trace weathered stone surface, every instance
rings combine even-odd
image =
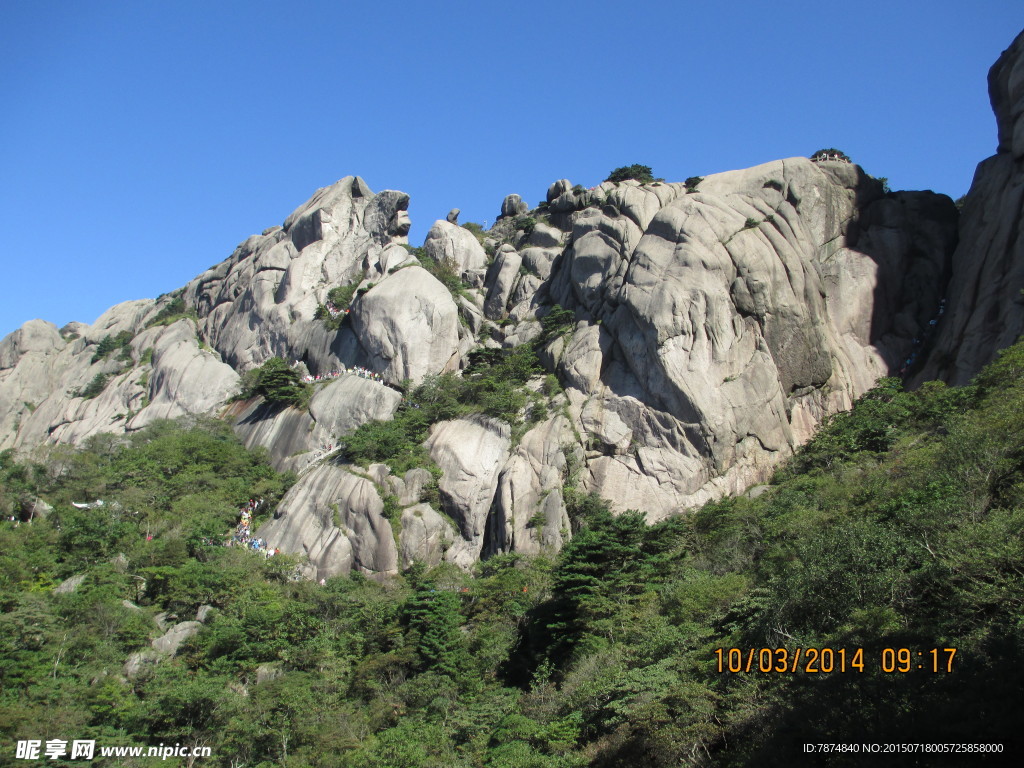
[[[444,471],[439,484],[443,508],[458,524],[462,538],[471,543],[476,554],[482,549],[487,518],[496,489],[499,471],[508,458],[510,445],[510,427],[502,422],[480,417],[441,422],[433,427],[427,445],[431,458]]]
[[[130,680],[136,678],[148,668],[157,664],[163,657],[155,650],[149,648],[130,654],[122,670],[125,677]]]
[[[368,421],[390,419],[401,402],[401,393],[375,381],[348,374],[321,387],[311,399],[309,413],[316,423],[317,439],[326,439],[349,434]]]
[[[398,559],[397,549],[390,523],[383,515],[383,503],[373,482],[353,473],[350,467],[325,464],[314,468],[300,478],[279,504],[277,515],[258,529],[255,535],[267,540],[269,547],[276,547],[287,553],[307,556],[310,564],[304,569],[307,576],[318,580],[348,573],[353,569],[366,573],[396,573]]]
[[[54,588],[53,592],[56,594],[69,594],[75,592],[79,586],[83,583],[86,577],[86,574],[78,574],[62,581],[61,584]]]
[[[915,381],[942,378],[953,384],[965,384],[1003,348],[1013,343],[1024,331],[1024,235],[1019,224],[1024,218],[1024,169],[1020,166],[1024,153],[1024,35],[1022,31],[989,72],[989,92],[997,121],[999,141],[997,154],[979,164],[962,210],[959,243],[953,258],[953,273],[943,315],[937,315],[938,337],[933,351]]]
[[[467,569],[478,559],[471,543],[463,540],[449,521],[428,504],[417,504],[403,510],[401,519],[402,529],[400,540],[400,549],[402,568],[408,567],[415,562],[422,562],[432,567],[438,565],[443,561],[452,562]]]
[[[172,627],[162,636],[153,640],[152,645],[157,652],[167,655],[174,655],[185,641],[195,635],[203,626],[200,621],[187,621],[176,624]]]
[[[1007,153],[1016,159],[1024,158],[1024,32],[1021,32],[1009,47],[999,58],[990,70],[988,80],[990,97],[996,117],[998,129],[998,153]]]
[[[482,246],[472,232],[456,224],[438,220],[431,228],[424,243],[424,248],[428,255],[440,262],[448,264],[460,275],[482,272],[486,269],[486,254]]]
[[[281,677],[284,673],[279,663],[265,663],[259,665],[256,669],[256,676],[255,681],[256,685],[263,684],[272,681]]]
[[[505,197],[501,206],[500,218],[513,217],[526,213],[529,209],[529,205],[522,201],[521,197],[516,194],[510,194]]]
[[[375,420],[386,420],[392,417],[401,400],[401,393],[382,384],[350,373],[328,382],[315,384],[316,391],[311,399],[308,411],[265,404],[261,398],[233,406],[226,415],[233,419],[235,431],[247,448],[264,447],[269,451],[271,463],[280,471],[289,470],[300,471],[329,453],[326,449],[337,445],[339,437],[349,434],[363,424]]]
[[[334,464],[321,450],[368,420],[392,418],[402,396],[392,387],[351,376],[318,386],[307,412],[269,408],[257,401],[230,405],[226,413],[247,445],[269,447],[274,465],[304,473],[273,520],[258,532],[274,546],[310,557],[306,574],[317,579],[346,572],[389,573],[416,557],[468,567],[483,553],[557,549],[569,532],[560,493],[571,455],[575,482],[608,498],[615,509],[637,508],[656,520],[761,481],[829,415],[847,407],[882,375],[940,376],[961,384],[1024,330],[1024,243],[1016,225],[1024,216],[1024,50],[1020,36],[991,71],[990,86],[999,128],[999,152],[979,167],[958,234],[952,201],[930,193],[889,193],[853,164],[794,158],[706,177],[692,194],[679,184],[603,183],[587,191],[561,179],[548,189],[548,205],[527,237],[515,225],[528,206],[515,194],[502,201],[502,219],[489,234],[497,256],[484,277],[485,253],[473,235],[450,220],[433,225],[426,252],[453,265],[470,286],[457,300],[402,247],[408,228],[408,196],[392,190],[376,195],[356,176],[320,190],[278,226],[248,238],[227,259],[170,296],[117,305],[91,325],[76,323],[59,330],[38,320],[0,341],[0,448],[83,440],[102,431],[131,431],[164,416],[219,413],[241,373],[277,354],[314,375],[357,364],[381,373],[390,385],[460,368],[475,347],[509,348],[536,340],[543,318],[555,302],[575,312],[575,322],[542,345],[539,356],[567,390],[549,401],[548,417],[511,449],[508,426],[477,418],[436,424],[427,447],[443,472],[439,485],[443,514],[422,502],[435,498],[424,469],[394,478],[383,464],[362,469]],[[315,316],[333,286],[361,286],[339,330]],[[126,330],[132,338],[126,350],[93,361],[100,340]],[[146,328],[174,300],[198,318]],[[401,536],[383,514],[382,492],[394,494],[403,510]],[[86,400],[80,393],[106,377],[101,393]]]
[[[389,383],[397,384],[406,379],[418,384],[427,374],[435,374],[456,365],[459,340],[458,310],[448,290],[422,267],[411,266],[394,273],[363,295],[351,314],[351,323],[366,355],[369,369],[382,374]]]
[[[458,217],[461,212],[459,208],[454,208],[449,211],[446,217],[446,221],[452,224],[458,224]]]
[[[209,413],[238,391],[239,376],[232,368],[221,361],[214,351],[199,349],[194,324],[189,320],[181,320],[166,329],[153,344],[152,371],[149,376],[148,389],[149,405],[130,422],[130,429],[138,429],[155,420],[175,418],[183,415]]]
[[[410,197],[405,193],[393,190],[384,190],[372,198],[367,206],[364,218],[364,226],[374,240],[383,245],[393,242],[404,242],[409,231],[411,224],[407,212]]]
[[[572,189],[572,183],[567,179],[561,179],[551,184],[548,189],[546,195],[546,201],[550,203],[562,195],[568,192]]]
[[[601,375],[605,357],[610,353],[613,342],[612,336],[600,325],[587,325],[576,331],[571,337],[558,361],[558,369],[565,384],[587,394],[594,392],[601,386]]]
[[[498,320],[502,318],[506,311],[512,290],[519,275],[519,270],[522,264],[522,259],[511,245],[503,245],[498,251],[488,273],[486,283],[489,287],[484,307],[485,316],[492,320]]]
[[[559,550],[568,538],[571,527],[562,498],[562,483],[567,467],[562,447],[573,440],[569,421],[559,414],[528,431],[501,470],[491,525],[489,553],[514,551],[529,554]]]
[[[402,478],[392,477],[388,481],[393,493],[398,497],[399,505],[403,507],[416,504],[421,501],[425,488],[434,481],[433,475],[428,470],[421,468],[415,468],[407,471]]]

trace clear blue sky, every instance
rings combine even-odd
[[[1,337],[31,318],[91,322],[113,303],[169,292],[227,256],[242,239],[281,221],[316,190],[348,174],[361,175],[375,192],[392,187],[411,194],[412,242],[419,245],[432,222],[459,206],[463,220],[494,221],[504,194],[516,192],[535,205],[555,178],[593,186],[617,166],[641,162],[669,181],[728,170],[835,146],[896,189],[932,189],[958,197],[968,189],[976,163],[995,151],[996,131],[987,96],[987,69],[1024,26],[1021,0],[843,2],[603,2],[576,3],[398,2],[69,2],[0,0],[0,93]]]

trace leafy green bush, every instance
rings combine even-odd
[[[633,165],[620,167],[613,170],[606,179],[607,182],[619,182],[627,180],[636,180],[645,184],[652,183],[656,180],[654,179],[651,167],[634,163]]]
[[[533,231],[537,222],[535,218],[530,216],[520,216],[515,219],[514,225],[517,230],[523,230],[526,236],[529,236]]]
[[[348,317],[344,310],[349,309],[358,289],[358,282],[347,285],[334,287],[327,293],[327,301],[338,311],[338,315],[332,315],[326,304],[319,304],[314,315],[315,319],[322,320],[328,330],[338,330],[346,321]]]
[[[693,176],[686,179],[684,183],[687,190],[687,192],[695,192],[700,183],[704,180],[704,177],[697,176]]]
[[[90,362],[95,363],[103,359],[116,350],[122,350],[122,357],[126,357],[130,359],[129,345],[134,337],[129,331],[121,331],[115,336],[106,335],[99,343],[93,356]]]
[[[79,390],[75,390],[71,393],[73,397],[81,397],[85,399],[91,399],[96,397],[103,392],[110,378],[110,374],[98,373],[93,378],[85,387]]]

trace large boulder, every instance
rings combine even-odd
[[[302,476],[283,498],[274,517],[259,528],[254,535],[266,539],[269,548],[279,548],[286,553],[303,555],[309,559],[303,571],[310,578],[319,579],[348,574],[352,569],[369,574],[392,574],[397,572],[398,552],[391,524],[383,514],[384,506],[374,481],[353,473],[355,468],[328,463],[318,466]]]
[[[486,284],[488,288],[483,311],[488,319],[499,320],[505,315],[513,288],[520,275],[519,271],[523,260],[511,245],[504,244],[499,249],[487,275]]]
[[[509,194],[503,199],[499,218],[513,217],[524,214],[529,210],[528,204],[524,202],[518,194]]]
[[[474,234],[468,230],[453,223],[437,220],[427,234],[424,246],[426,253],[439,262],[449,265],[457,274],[471,276],[486,270],[486,253]]]
[[[559,415],[537,425],[526,433],[501,471],[491,521],[490,553],[515,551],[526,554],[558,551],[569,537],[571,526],[563,501],[562,486],[568,468],[563,448],[572,442],[571,424],[564,416]]]
[[[422,267],[412,266],[395,272],[364,294],[353,310],[351,317],[352,327],[365,353],[368,367],[384,376],[389,383],[397,384],[406,379],[418,384],[426,375],[435,374],[456,366],[458,361],[459,333],[458,309],[448,290]]]
[[[457,522],[462,539],[472,544],[474,553],[478,555],[482,549],[486,526],[500,471],[508,457],[510,446],[510,427],[504,423],[490,418],[474,417],[442,422],[434,425],[427,443],[431,458],[443,471],[439,486],[443,508]]]

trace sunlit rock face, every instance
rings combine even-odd
[[[517,194],[502,200],[500,219],[480,240],[453,217],[433,224],[422,251],[407,249],[409,196],[389,190],[376,194],[356,176],[320,190],[279,225],[246,239],[228,258],[171,295],[117,305],[91,325],[32,322],[0,341],[0,448],[81,442],[93,434],[136,430],[158,419],[199,413],[229,419],[247,446],[266,448],[275,467],[296,471],[299,479],[258,534],[283,551],[304,556],[303,574],[316,579],[357,571],[382,578],[418,561],[464,567],[501,552],[556,552],[572,535],[567,489],[601,494],[616,511],[639,509],[654,521],[763,481],[830,415],[847,408],[883,375],[964,383],[1024,330],[1024,251],[1019,224],[1024,214],[1024,38],[1019,37],[991,70],[990,90],[999,128],[999,151],[981,164],[961,215],[948,197],[928,192],[889,192],[852,162],[792,158],[678,183],[605,182],[588,190],[559,179],[547,191],[546,206],[531,211]],[[431,466],[395,473],[383,464],[356,467],[335,450],[339,441],[362,425],[416,406],[399,389],[444,372],[465,375],[471,352],[512,348],[531,343],[552,378],[529,381],[530,402],[517,425],[473,414],[433,425],[423,448]],[[316,380],[308,409],[284,408],[256,400],[230,402],[242,374],[276,355]],[[345,285],[357,289],[344,317],[325,315],[328,291]],[[555,331],[544,318],[565,309]],[[454,287],[438,263],[463,280]]]
[[[1020,223],[1024,220],[1024,35],[1023,31],[1001,56],[989,72],[989,92],[998,127],[998,146],[996,154],[980,163],[962,209],[960,241],[953,258],[953,272],[946,311],[940,322],[938,341],[917,381],[941,378],[955,384],[965,384],[1002,349],[1016,341],[1024,331],[1024,234]]]

